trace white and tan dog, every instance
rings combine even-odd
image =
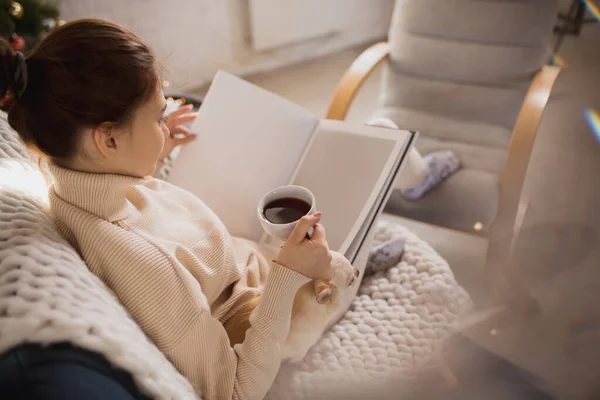
[[[298,291],[295,297],[291,317],[289,333],[282,352],[282,360],[300,361],[318,340],[323,333],[329,320],[337,310],[340,304],[340,299],[345,291],[352,286],[359,276],[359,270],[354,268],[344,256],[336,252],[332,252],[332,278],[328,281],[314,280],[302,286]],[[248,303],[224,324],[230,340],[231,346],[243,342],[246,331],[250,326],[249,318],[251,313],[259,303],[260,295]]]

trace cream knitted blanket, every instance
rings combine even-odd
[[[47,344],[68,341],[83,348],[101,353],[113,364],[131,373],[138,386],[151,397],[159,399],[189,399],[198,398],[190,385],[147,338],[104,284],[91,273],[78,255],[59,234],[47,213],[45,182],[16,136],[7,126],[5,113],[0,113],[0,353],[21,343],[28,342]],[[268,398],[273,399],[310,398],[326,386],[365,382],[409,366],[432,351],[434,343],[446,334],[463,308],[469,304],[468,296],[457,284],[447,264],[424,242],[398,225],[382,222],[375,239],[378,243],[397,236],[406,237],[406,250],[401,262],[392,268],[364,279],[358,295],[347,313],[320,341],[300,364],[283,365]]]

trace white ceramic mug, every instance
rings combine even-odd
[[[266,219],[264,212],[264,207],[272,201],[283,198],[295,198],[304,201],[310,205],[310,209],[306,215],[313,215],[316,211],[316,205],[315,198],[312,192],[306,188],[301,186],[288,185],[274,189],[262,197],[258,204],[257,211],[259,220],[265,232],[278,239],[284,241],[288,238],[298,221],[282,224],[273,223]],[[311,227],[308,233],[311,237],[314,231]]]

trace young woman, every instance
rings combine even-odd
[[[49,193],[51,209],[60,230],[86,261],[90,269],[108,285],[154,343],[207,399],[264,398],[280,367],[280,350],[288,332],[293,299],[299,287],[311,279],[329,279],[331,258],[319,214],[302,219],[273,262],[269,262],[254,243],[231,237],[221,222],[202,201],[189,193],[162,181],[151,178],[158,161],[176,145],[193,139],[180,123],[194,117],[180,113],[164,118],[165,100],[161,89],[159,68],[151,51],[138,37],[118,25],[98,20],[79,20],[55,29],[26,59],[11,49],[6,42],[0,41],[0,91],[10,124],[26,144],[47,158],[54,180]],[[252,325],[243,343],[231,348],[223,324],[245,303],[262,291],[261,301],[251,318]],[[311,241],[303,239],[311,226],[316,230]]]

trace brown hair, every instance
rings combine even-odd
[[[150,48],[138,37],[119,25],[101,20],[84,19],[68,23],[52,31],[25,60],[20,53],[14,52],[7,42],[0,39],[0,100],[4,99],[4,109],[8,110],[8,122],[27,145],[56,161],[68,161],[77,150],[82,129],[95,127],[104,122],[127,123],[133,111],[152,97],[158,88],[159,75],[154,56]]]

